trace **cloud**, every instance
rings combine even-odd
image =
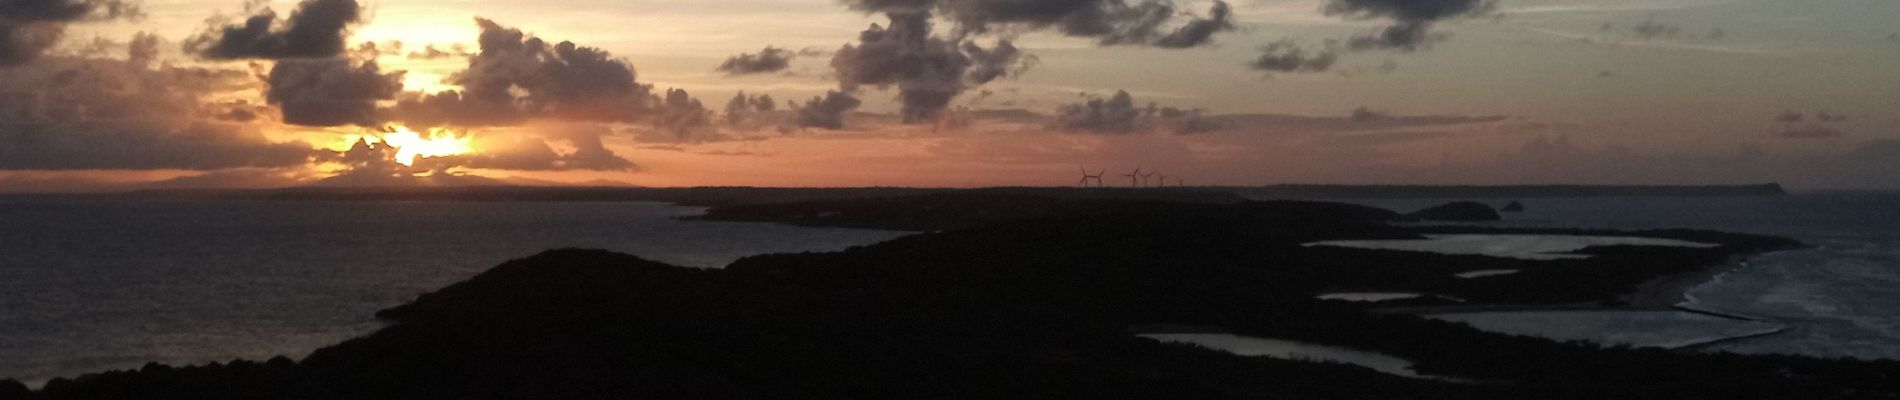
[[[411,59],[426,60],[443,59],[457,57],[466,57],[471,54],[466,50],[462,44],[455,44],[448,46],[446,50],[433,44],[425,45],[424,49],[408,53],[407,58]]]
[[[1653,20],[1647,20],[1633,27],[1632,32],[1636,38],[1646,40],[1660,38],[1667,38],[1677,36],[1682,30],[1681,26],[1673,24],[1663,23],[1659,23]]]
[[[1328,48],[1310,52],[1289,40],[1281,40],[1269,44],[1261,48],[1262,54],[1249,64],[1253,70],[1281,73],[1300,73],[1323,72],[1331,69],[1337,62],[1339,58],[1338,51]]]
[[[1836,114],[1825,111],[1817,112],[1811,118],[1806,114],[1791,110],[1777,114],[1773,120],[1776,122],[1775,131],[1778,136],[1788,139],[1823,139],[1843,137],[1847,133],[1833,125],[1850,120],[1849,116]]]
[[[677,138],[685,139],[691,137],[695,131],[708,127],[711,123],[712,112],[683,89],[668,89],[663,101],[659,103],[658,111],[652,123],[658,128],[672,134]]]
[[[788,50],[767,46],[757,54],[743,53],[730,57],[721,64],[716,70],[731,75],[742,75],[778,72],[789,68],[791,60],[799,55]]]
[[[861,105],[861,101],[847,93],[836,91],[829,91],[823,96],[814,97],[803,104],[794,108],[794,123],[795,127],[808,128],[841,129],[845,126],[844,121],[845,115]]]
[[[7,70],[8,79],[0,79],[0,169],[65,170],[88,169],[126,170],[153,169],[207,170],[238,167],[276,167],[302,165],[313,155],[310,144],[298,142],[272,142],[251,125],[215,122],[215,115],[223,111],[200,100],[214,94],[255,87],[254,79],[245,71],[171,67],[148,69],[121,60],[51,57]]]
[[[139,68],[146,68],[158,58],[158,48],[161,38],[156,35],[144,32],[137,32],[128,44],[128,63]]]
[[[1114,134],[1128,134],[1158,131],[1182,134],[1207,132],[1221,127],[1220,122],[1202,117],[1202,110],[1161,107],[1151,104],[1144,107],[1137,106],[1131,95],[1125,91],[1118,91],[1108,99],[1094,98],[1082,102],[1061,107],[1054,116],[1050,126],[1066,131]]]
[[[1487,15],[1497,9],[1495,0],[1330,0],[1323,8],[1323,14],[1354,19],[1387,19],[1393,23],[1373,33],[1351,37],[1346,45],[1353,50],[1387,50],[1416,51],[1444,39],[1444,35],[1431,32],[1432,24],[1445,19]]]
[[[1206,17],[1193,17],[1180,26],[1168,31],[1165,24],[1180,14],[1171,0],[1143,0],[1132,3],[1126,0],[1056,0],[1034,1],[960,0],[844,0],[851,8],[867,12],[912,14],[937,12],[956,24],[953,37],[962,38],[969,35],[989,32],[996,29],[1033,30],[1053,29],[1067,36],[1095,38],[1103,45],[1150,45],[1169,48],[1184,48],[1207,44],[1214,34],[1233,29],[1229,7],[1225,1],[1216,1]]]
[[[874,24],[861,33],[858,44],[847,44],[835,53],[831,61],[843,93],[857,93],[862,86],[897,87],[905,123],[934,122],[953,98],[967,89],[1008,75],[1009,71],[1019,68],[1024,58],[1008,39],[1002,39],[993,47],[986,49],[971,41],[957,41],[933,36],[929,14],[925,12],[889,13],[890,24],[888,28]]]
[[[576,170],[621,171],[639,169],[634,163],[616,154],[604,146],[601,138],[612,133],[610,129],[596,124],[582,124],[578,125],[543,129],[545,138],[516,138],[512,140],[482,143],[483,152],[468,157],[466,167],[526,171],[553,171]],[[572,150],[564,154],[556,152],[549,142],[563,143]]]
[[[213,26],[186,41],[185,50],[208,59],[257,59],[330,58],[342,55],[345,50],[349,26],[361,20],[361,8],[355,0],[303,0],[287,20],[279,21],[275,12],[267,8],[236,25]]]
[[[140,17],[142,13],[135,3],[119,0],[7,0],[0,3],[0,68],[28,63],[38,58],[63,38],[65,26],[70,23],[89,20],[105,20]]]
[[[425,94],[407,94],[389,113],[391,119],[422,125],[492,126],[517,125],[535,118],[599,122],[640,122],[669,110],[661,103],[668,100],[654,95],[650,85],[639,82],[633,66],[601,49],[581,46],[565,41],[552,44],[516,29],[504,27],[488,19],[477,18],[476,23],[481,28],[479,52],[470,58],[466,69],[449,77],[448,82],[462,86],[464,90]]]
[[[773,111],[778,107],[775,101],[769,94],[760,94],[756,96],[748,96],[745,92],[741,91],[726,104],[724,108],[726,123],[730,126],[738,127],[749,121],[754,115]]]
[[[402,89],[403,72],[382,73],[374,61],[366,61],[356,66],[344,58],[327,59],[300,59],[280,60],[275,64],[267,77],[269,88],[265,97],[270,104],[278,105],[282,111],[282,121],[289,124],[313,126],[333,126],[354,124],[368,126],[378,124],[377,101],[392,100]]]

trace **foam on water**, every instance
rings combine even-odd
[[[1854,192],[1796,194],[1770,197],[1495,199],[1489,202],[1522,201],[1526,212],[1505,214],[1507,219],[1493,226],[1610,228],[1609,229],[1696,228],[1791,237],[1813,246],[1805,248],[1750,257],[1747,264],[1691,290],[1689,307],[1756,316],[1789,326],[1787,331],[1769,336],[1724,342],[1710,349],[1746,353],[1806,354],[1827,357],[1900,359],[1900,193],[1854,193]],[[1353,201],[1359,203],[1404,211],[1443,203],[1451,199]]]

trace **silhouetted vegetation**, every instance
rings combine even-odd
[[[557,250],[514,261],[379,314],[393,324],[374,334],[319,350],[300,361],[238,362],[179,368],[157,366],[56,381],[31,394],[0,387],[0,399],[192,399],[813,398],[840,399],[945,398],[1599,399],[1612,398],[1891,398],[1900,394],[1900,362],[1697,353],[1595,346],[1481,332],[1464,325],[1368,310],[1369,306],[1314,300],[1313,293],[1340,287],[1425,290],[1499,303],[1567,303],[1610,299],[1639,281],[1793,243],[1773,238],[1694,231],[1653,231],[1640,234],[1721,243],[1716,249],[1614,246],[1587,249],[1592,259],[1547,261],[1301,246],[1319,240],[1413,237],[1468,228],[1390,226],[1394,213],[1362,207],[1298,202],[1199,204],[1038,199],[1014,196],[974,198],[953,196],[928,199],[957,218],[933,216],[881,200],[863,200],[863,212],[825,216],[816,203],[778,208],[732,208],[729,215],[851,225],[909,226],[937,230],[839,252],[753,256],[720,270],[687,269],[600,250]],[[1406,379],[1358,367],[1238,356],[1133,337],[1129,328],[1159,324],[1217,327],[1239,334],[1307,341],[1383,352],[1412,360],[1421,373],[1471,378],[1484,384]],[[1453,272],[1499,268],[1524,269],[1522,274],[1474,280],[1452,279]],[[876,224],[882,214],[898,221]]]

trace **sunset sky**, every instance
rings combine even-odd
[[[0,0],[0,192],[92,191],[149,188],[256,188],[310,185],[403,185],[612,182],[653,186],[930,186],[1073,185],[1080,167],[1120,174],[1141,166],[1194,186],[1312,183],[1511,184],[1515,183],[1686,184],[1781,182],[1797,189],[1900,187],[1900,2],[1889,0],[1073,0],[382,0]]]

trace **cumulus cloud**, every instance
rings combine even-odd
[[[620,171],[638,169],[635,164],[606,148],[601,138],[612,133],[608,128],[595,124],[544,129],[544,138],[514,138],[483,143],[484,151],[467,157],[465,167],[476,168],[533,171],[587,170]],[[564,144],[573,150],[564,153],[556,152],[549,142]]]
[[[1095,38],[1103,45],[1150,45],[1173,48],[1191,47],[1206,44],[1214,34],[1233,29],[1229,7],[1225,1],[1217,1],[1206,17],[1191,17],[1189,21],[1171,30],[1165,26],[1180,13],[1172,1],[1158,0],[1057,0],[1035,1],[957,0],[844,0],[851,8],[868,12],[891,13],[937,12],[955,23],[955,37],[988,32],[994,29],[1036,30],[1053,29],[1067,36]]]
[[[345,50],[349,26],[361,20],[361,8],[355,0],[303,0],[287,20],[279,21],[275,12],[267,8],[245,20],[242,24],[215,26],[194,36],[185,43],[186,51],[208,59],[258,59],[327,58],[341,56]]]
[[[271,142],[257,129],[247,125],[217,122],[211,117],[220,111],[202,102],[210,95],[254,86],[254,78],[242,71],[168,67],[161,69],[140,68],[121,60],[50,57],[7,70],[8,79],[0,79],[0,169],[59,170],[105,169],[177,169],[206,170],[239,167],[276,167],[302,165],[313,155],[308,144],[297,142]]]
[[[1079,103],[1062,106],[1056,113],[1051,124],[1054,128],[1075,132],[1087,132],[1113,134],[1126,134],[1158,131],[1182,134],[1199,133],[1221,128],[1221,123],[1204,117],[1201,110],[1160,107],[1151,103],[1144,107],[1136,105],[1132,96],[1125,91],[1119,91],[1107,99],[1093,98]]]
[[[716,70],[731,75],[742,75],[778,72],[789,68],[791,60],[799,55],[788,50],[767,46],[757,54],[743,53],[730,57],[721,64]]]
[[[923,12],[889,13],[890,24],[889,28],[874,24],[860,34],[859,43],[846,45],[835,53],[831,62],[843,93],[855,93],[863,86],[885,87],[896,86],[905,123],[918,123],[934,121],[955,96],[970,88],[1008,75],[1010,71],[1019,69],[1024,58],[1008,39],[1002,39],[992,48],[984,48],[972,41],[961,42],[934,36],[931,31],[930,14]]]
[[[794,108],[794,122],[795,127],[810,128],[841,129],[845,126],[844,119],[845,115],[860,106],[862,101],[849,94],[837,91],[829,91],[823,96],[817,96]]]
[[[533,118],[601,122],[641,122],[669,109],[662,103],[668,100],[653,94],[650,85],[639,82],[633,66],[603,50],[567,42],[551,43],[486,19],[477,18],[476,22],[481,29],[479,52],[469,57],[468,68],[449,77],[447,81],[464,87],[459,91],[408,95],[389,111],[391,118],[414,124],[476,126],[517,125]]]
[[[1310,51],[1289,40],[1281,40],[1269,44],[1261,49],[1262,54],[1249,64],[1254,70],[1278,73],[1300,73],[1321,72],[1329,70],[1336,64],[1339,58],[1338,51],[1330,48]]]
[[[384,73],[373,60],[354,65],[345,58],[280,60],[274,65],[267,78],[269,88],[265,97],[268,102],[281,108],[283,123],[312,126],[373,125],[380,123],[376,110],[378,100],[392,100],[402,89],[403,71]]]
[[[1353,37],[1347,41],[1348,47],[1355,50],[1387,50],[1416,51],[1446,37],[1430,30],[1436,22],[1446,19],[1487,15],[1496,9],[1495,0],[1330,0],[1322,10],[1326,15],[1357,19],[1380,19],[1391,20],[1391,24],[1372,33]]]
[[[712,112],[703,105],[699,100],[692,98],[688,92],[682,89],[668,89],[664,98],[660,103],[653,122],[654,126],[682,139],[689,138],[693,133],[709,126],[711,122]]]
[[[741,91],[728,101],[724,108],[725,118],[727,125],[736,127],[746,123],[755,115],[776,110],[777,105],[774,99],[768,94],[760,94],[756,96],[748,96],[745,92]]]
[[[0,3],[0,67],[24,64],[37,59],[61,39],[67,24],[87,20],[104,20],[137,17],[141,15],[141,11],[134,3],[121,0],[8,0]]]
[[[138,68],[146,68],[159,57],[158,48],[161,39],[156,35],[144,32],[137,32],[128,44],[127,58],[129,63]]]

